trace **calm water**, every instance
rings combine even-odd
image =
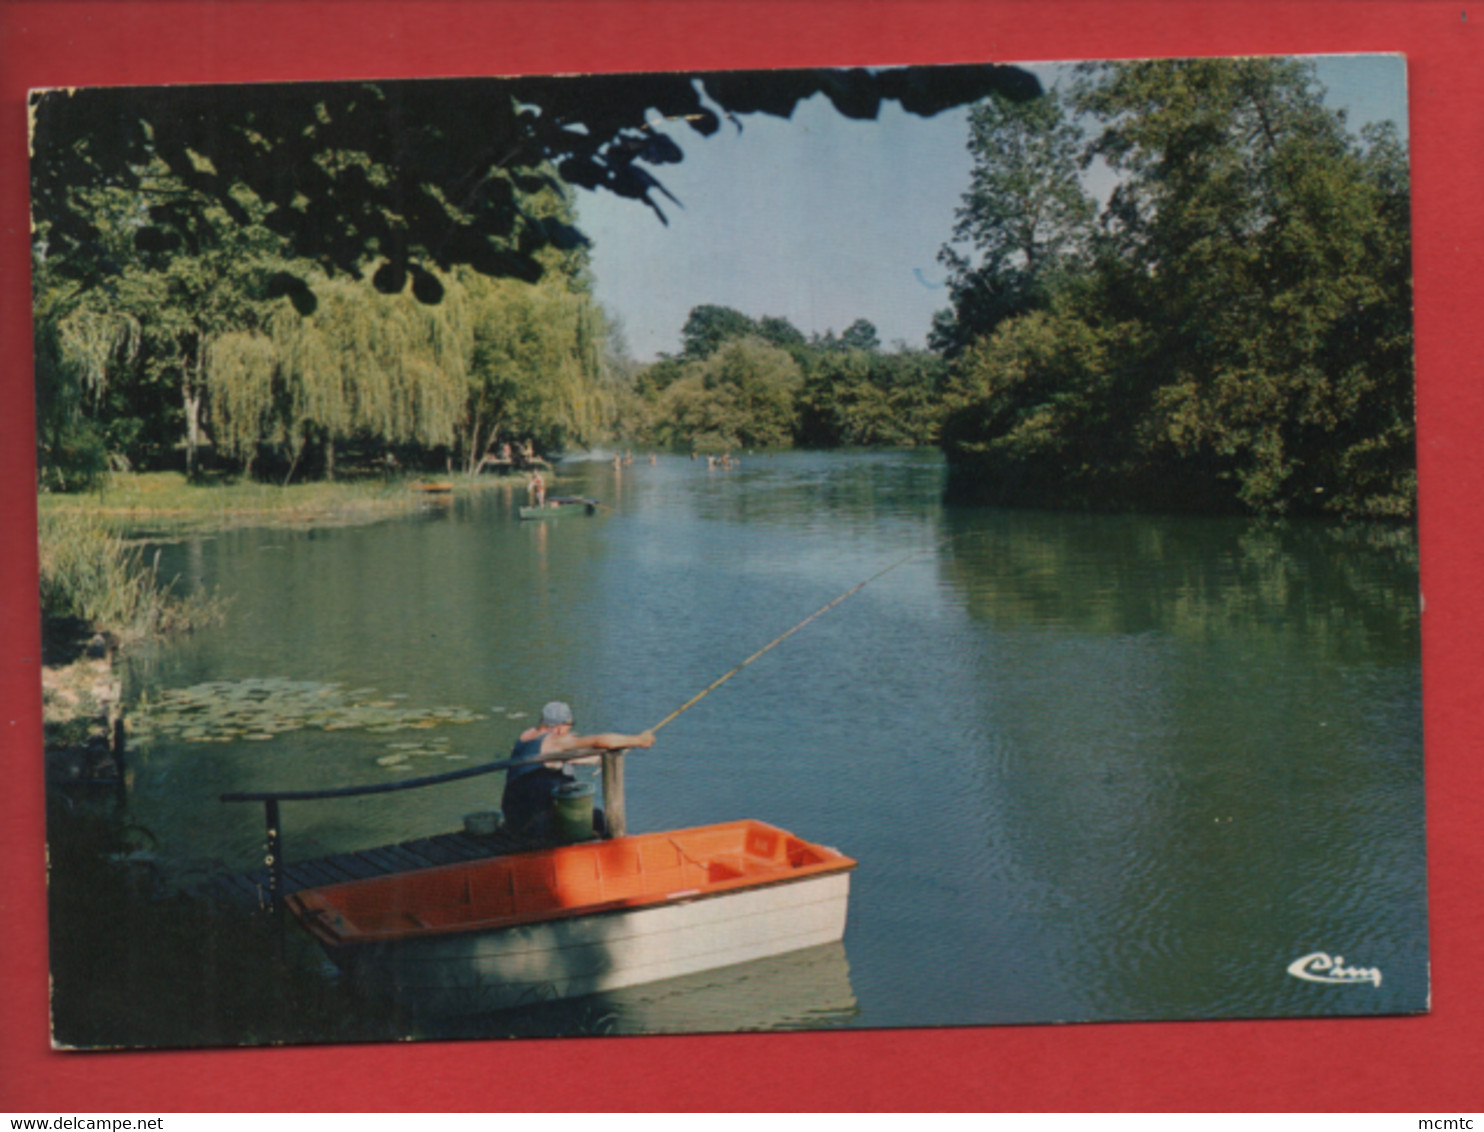
[[[158,742],[137,756],[129,809],[184,869],[249,868],[261,858],[261,807],[220,805],[219,793],[379,782],[502,757],[547,699],[571,700],[581,729],[638,731],[653,724],[756,649],[867,576],[900,564],[779,646],[662,730],[657,747],[628,759],[629,828],[637,832],[755,816],[858,858],[844,944],[476,1026],[475,1033],[535,1033],[592,1023],[620,1031],[983,1023],[1393,1012],[1424,1009],[1427,999],[1419,633],[1415,544],[1407,532],[1201,518],[1101,517],[945,507],[942,463],[932,454],[793,454],[751,457],[729,473],[673,456],[615,471],[603,461],[564,463],[554,491],[592,495],[610,505],[596,516],[520,523],[509,488],[474,491],[403,521],[336,530],[238,532],[167,547],[161,569],[230,600],[226,622],[134,663],[134,690],[278,677],[374,690],[384,704],[472,709],[484,718],[436,731],[448,744],[402,768],[381,765],[397,735],[317,730],[218,744]],[[498,805],[496,777],[394,795],[284,807],[289,860],[455,829],[464,813]],[[1288,964],[1318,950],[1382,973],[1382,984],[1324,985],[1289,976]]]

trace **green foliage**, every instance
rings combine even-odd
[[[957,479],[994,499],[1018,502],[1404,516],[1415,509],[1406,158],[1393,133],[1378,131],[1357,142],[1322,105],[1307,65],[1270,59],[1104,64],[1084,70],[1076,101],[1102,125],[1084,158],[1101,157],[1119,177],[1086,263],[1054,275],[1034,308],[1008,314],[966,348],[958,372],[972,399],[945,424],[944,441]]]
[[[908,446],[933,442],[947,401],[947,366],[937,357],[917,350],[881,351],[875,326],[859,318],[838,337],[831,331],[810,341],[786,319],[769,315],[756,319],[730,308],[704,304],[691,310],[684,333],[687,352],[680,357],[664,357],[638,372],[632,391],[620,397],[619,433],[644,443],[707,451],[800,444],[822,447],[846,445]]]
[[[800,396],[799,442],[813,447],[860,446],[910,447],[935,441],[947,398],[947,366],[939,357],[922,351],[870,352],[863,349],[841,349],[822,353],[811,368]]]
[[[608,327],[601,311],[588,294],[549,281],[533,286],[512,280],[487,280],[466,271],[458,276],[474,309],[468,395],[460,425],[464,450],[473,460],[497,434],[534,437],[547,449],[591,440],[611,414],[610,395],[603,381],[603,349]]]
[[[1083,136],[1076,120],[1068,120],[1061,95],[1053,89],[1038,100],[1021,103],[994,95],[970,109],[968,150],[975,159],[970,184],[957,211],[952,243],[943,246],[938,259],[948,268],[952,310],[939,314],[931,340],[935,348],[954,356],[979,337],[990,333],[1005,319],[1043,306],[1054,282],[1081,259],[1090,234],[1095,205],[1082,188],[1079,173]]]
[[[875,326],[866,319],[857,319],[841,333],[840,344],[843,349],[856,350],[872,353],[879,351],[880,343]]]
[[[763,316],[757,320],[755,332],[759,337],[775,346],[788,350],[797,357],[799,352],[807,346],[807,340],[804,334],[786,318],[778,316]]]
[[[291,475],[306,445],[320,445],[325,473],[333,475],[335,446],[352,440],[419,452],[458,451],[471,467],[501,426],[551,446],[594,434],[608,411],[600,385],[605,324],[589,294],[582,254],[549,248],[536,252],[548,269],[541,285],[485,278],[471,271],[409,273],[399,292],[325,275],[284,258],[284,242],[258,223],[237,226],[223,210],[190,213],[190,243],[163,249],[128,238],[139,230],[141,206],[125,207],[116,193],[102,193],[114,275],[95,286],[79,286],[76,267],[90,260],[86,250],[52,248],[47,227],[36,247],[39,456],[44,484],[65,489],[94,485],[108,466],[164,467],[183,449],[188,475],[198,471],[198,450],[234,461],[249,474],[264,451],[292,458]],[[571,201],[557,188],[545,185],[523,198],[528,211],[555,222],[571,215]],[[158,175],[144,199],[176,202],[191,195],[177,179]],[[418,288],[436,287],[441,301],[427,304]]]
[[[143,563],[141,550],[124,542],[95,516],[80,510],[43,509],[39,518],[39,544],[41,607],[47,617],[77,619],[122,640],[188,627],[214,614],[208,604],[172,596],[159,580],[154,566]]]
[[[715,353],[726,341],[757,333],[757,325],[752,318],[732,308],[705,303],[692,309],[682,329],[682,358],[689,360],[703,359]]]
[[[793,442],[794,403],[802,378],[797,364],[787,352],[753,336],[731,339],[704,359],[686,363],[680,377],[666,386],[656,400],[654,440],[670,447],[720,451],[734,449],[787,446]]]
[[[664,220],[659,201],[670,196],[650,170],[683,159],[676,141],[650,128],[651,115],[683,123],[703,137],[719,130],[723,117],[760,112],[788,118],[801,101],[821,93],[849,118],[875,118],[883,98],[924,117],[996,92],[1021,100],[1040,93],[1035,78],[1012,67],[961,66],[877,71],[817,70],[767,73],[659,74],[424,81],[55,90],[33,94],[32,206],[55,252],[69,255],[97,243],[100,234],[85,198],[101,189],[140,190],[151,167],[164,167],[190,194],[150,204],[133,234],[138,247],[173,254],[189,247],[202,212],[221,209],[242,225],[255,215],[285,242],[290,255],[357,278],[373,262],[377,289],[398,294],[409,284],[421,302],[441,300],[438,274],[465,264],[486,275],[536,282],[551,265],[543,253],[576,251],[586,240],[570,222],[529,204],[553,179],[642,201]],[[279,290],[305,296],[303,273],[288,268]],[[72,262],[80,277],[97,269],[82,257]]]
[[[549,447],[594,436],[613,417],[613,395],[604,388],[606,323],[590,299],[586,240],[578,230],[569,185],[610,191],[659,208],[667,193],[649,169],[682,159],[677,142],[649,127],[654,112],[708,136],[728,114],[790,115],[801,100],[821,93],[847,116],[872,118],[884,98],[922,116],[995,92],[1023,100],[1039,93],[1034,77],[1010,67],[948,67],[875,72],[822,70],[758,75],[636,75],[587,78],[57,90],[33,95],[31,177],[37,319],[39,458],[44,483],[72,488],[93,484],[106,466],[166,467],[180,457],[193,477],[203,459],[228,458],[250,472],[266,451],[294,472],[307,445],[318,445],[325,474],[333,475],[336,444],[348,441],[460,455],[471,467],[496,435],[524,435]],[[686,357],[699,360],[741,332],[798,352],[804,337],[784,319],[751,320],[732,312],[735,325],[697,328]],[[765,402],[743,381],[725,426],[776,437]]]

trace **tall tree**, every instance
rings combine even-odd
[[[952,355],[995,328],[1001,320],[1043,305],[1052,282],[1085,248],[1096,205],[1081,185],[1080,166],[1083,138],[1077,122],[1066,113],[1060,94],[1054,89],[1038,100],[1023,103],[995,93],[970,109],[968,149],[974,159],[970,183],[957,210],[952,242],[945,244],[938,258],[948,269],[952,310],[940,316],[934,328],[934,345]]]
[[[876,327],[866,319],[857,319],[841,333],[840,340],[841,347],[872,353],[878,352],[881,346]]]
[[[1409,332],[1397,336],[1397,320],[1409,321],[1410,291],[1406,229],[1392,223],[1406,196],[1404,165],[1382,155],[1368,161],[1365,147],[1345,132],[1343,117],[1324,108],[1311,63],[1252,59],[1140,63],[1093,69],[1081,102],[1106,124],[1093,149],[1123,178],[1109,205],[1108,246],[1144,322],[1153,328],[1159,386],[1151,395],[1145,429],[1148,446],[1193,473],[1230,481],[1240,502],[1256,510],[1323,509],[1408,510],[1411,505],[1413,386]],[[1370,452],[1371,474],[1358,478],[1358,453]],[[1390,349],[1376,350],[1382,326],[1391,337]]]
[[[670,447],[715,450],[787,446],[793,442],[796,400],[802,379],[798,364],[788,352],[753,335],[730,339],[707,357],[684,363],[680,377],[664,387],[656,399],[654,439]]]

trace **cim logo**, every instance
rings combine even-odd
[[[1287,969],[1290,975],[1303,980],[1322,984],[1341,985],[1368,983],[1378,988],[1382,985],[1382,975],[1379,969],[1346,966],[1343,956],[1332,956],[1320,951],[1308,954],[1292,962]]]

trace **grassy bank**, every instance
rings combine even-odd
[[[87,511],[42,509],[38,524],[43,656],[42,674],[44,743],[48,779],[56,783],[115,778],[119,772],[121,701],[121,685],[111,665],[114,648],[202,623],[218,615],[214,601],[176,596],[160,581],[155,563]]]
[[[42,494],[39,503],[41,516],[86,514],[117,533],[138,537],[163,537],[250,526],[323,526],[373,522],[405,513],[426,503],[424,494],[413,489],[421,481],[407,478],[304,483],[284,486],[239,480],[192,482],[179,472],[112,473],[101,490],[75,494]]]

